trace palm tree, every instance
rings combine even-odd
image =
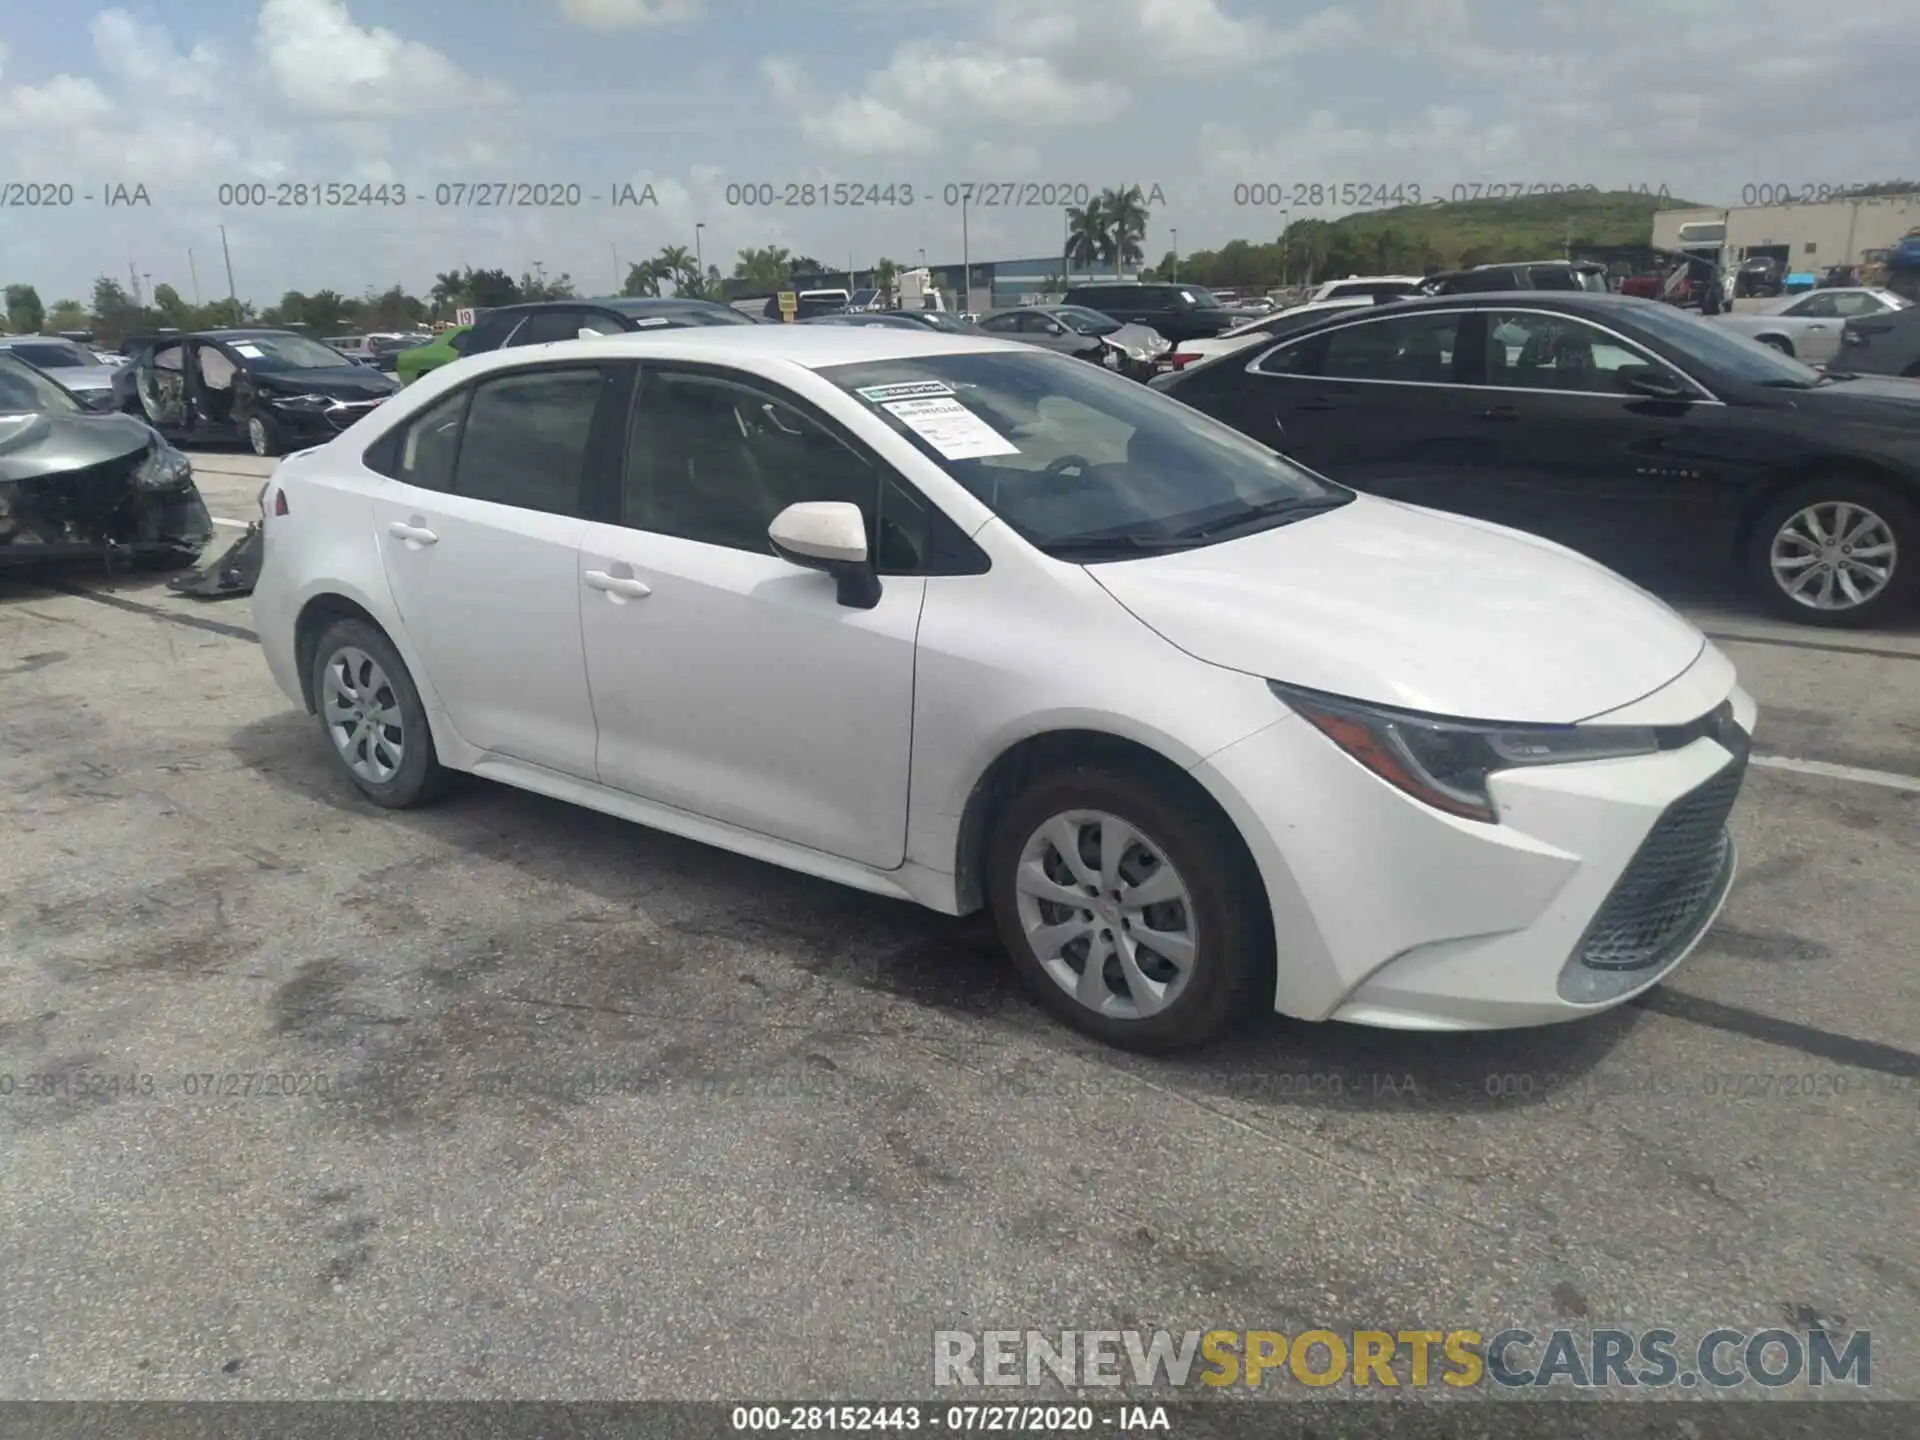
[[[789,284],[794,275],[794,261],[789,251],[781,246],[739,250],[735,268],[735,278],[747,282],[752,288],[761,289]]]
[[[657,259],[630,263],[628,275],[621,291],[624,296],[651,298],[660,295],[660,276]]]
[[[671,280],[677,295],[686,295],[690,288],[697,289],[699,276],[693,254],[686,247],[677,244],[665,246],[651,264],[656,276],[656,281]],[[690,273],[692,279],[691,288],[688,282]]]
[[[1124,278],[1128,264],[1137,264],[1143,260],[1143,243],[1149,214],[1144,205],[1144,196],[1138,185],[1122,190],[1112,187],[1101,194],[1101,209],[1108,221],[1108,248],[1105,257],[1113,261],[1118,275]]]
[[[1110,250],[1108,217],[1103,207],[1103,197],[1095,196],[1084,206],[1069,207],[1066,211],[1067,231],[1064,260],[1070,273],[1074,266],[1090,267]]]
[[[884,294],[891,294],[897,279],[900,267],[897,263],[889,258],[882,257],[874,263],[872,274],[874,287]]]

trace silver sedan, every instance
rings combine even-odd
[[[105,409],[112,408],[114,366],[102,362],[93,351],[75,342],[53,336],[0,336],[0,349],[44,372],[91,407]]]
[[[1756,310],[1719,315],[1714,321],[1793,356],[1810,365],[1825,366],[1838,354],[1846,319],[1905,308],[1910,302],[1890,291],[1865,287],[1841,288],[1837,287],[1781,297]]]

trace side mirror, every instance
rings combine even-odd
[[[870,609],[877,605],[881,594],[880,581],[869,558],[865,521],[858,506],[849,502],[802,502],[785,507],[770,524],[768,534],[776,555],[794,564],[826,573],[836,579],[838,603],[853,608]]]
[[[1636,364],[1623,366],[1614,372],[1619,386],[1629,392],[1652,398],[1667,400],[1685,400],[1691,398],[1691,392],[1670,373],[1650,365]]]

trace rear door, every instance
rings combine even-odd
[[[588,468],[597,417],[617,379],[613,366],[544,364],[490,374],[432,405],[404,431],[381,467],[392,481],[375,500],[376,533],[397,605],[458,734],[484,750],[581,778],[593,779],[596,733],[580,633],[579,547],[586,527]]]
[[[1448,509],[1473,433],[1459,371],[1468,362],[1460,341],[1466,310],[1422,310],[1394,315],[1372,315],[1289,341],[1254,358],[1245,371],[1240,428],[1314,469],[1357,489]],[[1222,363],[1222,370],[1235,366],[1236,356]]]

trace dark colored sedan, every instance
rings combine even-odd
[[[756,320],[726,305],[698,299],[670,297],[611,297],[525,303],[488,310],[478,318],[461,352],[464,357],[498,349],[578,339],[583,330],[601,334],[669,328],[754,324]]]
[[[1908,381],[1823,375],[1786,356],[1673,307],[1627,297],[1537,292],[1427,298],[1330,318],[1268,346],[1250,347],[1180,373],[1165,391],[1318,471],[1362,490],[1519,528],[1562,542],[1631,575],[1737,565],[1773,609],[1804,622],[1830,626],[1875,624],[1909,607],[1920,588],[1920,387]]]
[[[1839,353],[1828,365],[1829,373],[1892,376],[1920,379],[1920,304],[1900,310],[1852,317],[1845,321]]]

